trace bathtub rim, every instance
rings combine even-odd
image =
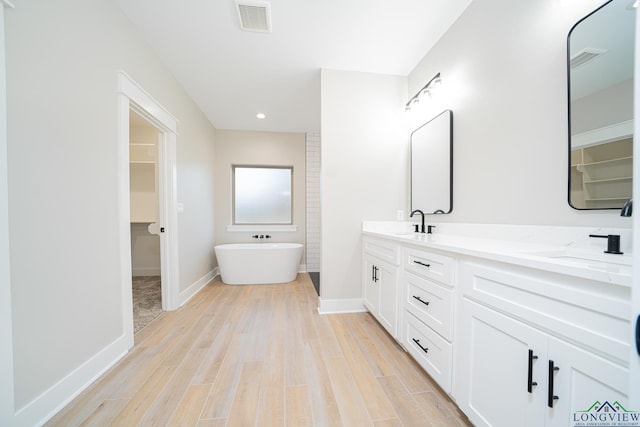
[[[244,243],[227,243],[214,246],[214,249],[232,250],[235,249],[291,249],[301,247],[304,249],[304,245],[300,243],[286,242],[248,242]]]

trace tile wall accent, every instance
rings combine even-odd
[[[306,135],[306,254],[307,258],[306,263],[307,271],[312,272],[320,272],[320,254],[321,244],[320,240],[321,236],[320,229],[321,225],[320,208],[320,133],[316,132],[308,132]]]

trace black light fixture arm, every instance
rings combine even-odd
[[[411,98],[409,100],[406,104],[406,108],[409,109],[414,100],[418,98],[422,93],[424,91],[435,81],[440,79],[440,74],[439,72],[425,85]]]

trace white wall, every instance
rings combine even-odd
[[[439,221],[482,223],[540,224],[587,226],[631,227],[631,220],[620,217],[617,211],[575,211],[567,204],[567,154],[568,150],[566,45],[568,32],[577,21],[602,4],[603,0],[563,2],[556,0],[529,1],[475,0],[451,28],[409,75],[409,93],[413,94],[435,74],[441,71],[446,95],[446,107],[454,111],[454,207],[453,214],[439,217]]]
[[[633,119],[633,79],[629,79],[615,85],[576,100],[572,102],[571,109],[572,120],[571,123],[573,134],[581,133],[587,131],[592,130]]]
[[[263,132],[228,130],[217,130],[215,148],[216,190],[216,244],[256,241],[251,236],[257,234],[268,234],[273,237],[269,241],[278,242],[286,242],[305,243],[305,137],[305,133]],[[293,224],[297,226],[297,231],[256,232],[255,230],[243,232],[228,232],[226,227],[232,224],[231,199],[231,165],[260,165],[293,166],[294,170],[293,183]],[[305,259],[304,253],[301,259]]]
[[[13,359],[12,318],[10,272],[8,205],[7,158],[6,90],[4,23],[4,16],[5,10],[3,5],[0,1],[0,237],[0,277],[0,379],[0,425],[12,425],[14,412],[13,399],[14,394],[13,385]]]
[[[119,273],[118,208],[118,124],[116,70],[124,70],[178,119],[177,164],[178,199],[185,204],[185,211],[179,218],[180,287],[186,288],[213,269],[213,145],[215,130],[111,0],[67,0],[56,2],[35,0],[21,3],[6,14],[6,48],[7,70],[9,210],[12,297],[16,425],[32,425],[45,418],[76,391],[78,381],[88,381],[111,361],[100,359],[108,348],[111,355],[127,350],[118,346],[124,333]]]
[[[408,98],[406,77],[340,71],[323,69],[321,73],[321,127],[322,143],[321,162],[322,166],[321,187],[322,198],[321,215],[322,219],[321,280],[321,311],[331,311],[341,309],[331,303],[335,300],[351,300],[356,305],[361,296],[361,224],[363,220],[396,220],[396,210],[408,208],[408,153],[409,149],[406,119],[404,115],[404,104]]]
[[[209,277],[216,265],[214,252],[215,236],[215,191],[214,150],[215,130],[202,113],[175,80],[172,90],[179,89],[179,93],[188,107],[178,113],[177,168],[177,201],[183,205],[184,211],[178,215],[178,227],[180,274],[180,290],[183,291],[204,277]]]

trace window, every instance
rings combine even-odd
[[[241,166],[233,165],[232,169],[233,195],[233,224],[292,224],[292,189],[293,167],[287,166]]]

